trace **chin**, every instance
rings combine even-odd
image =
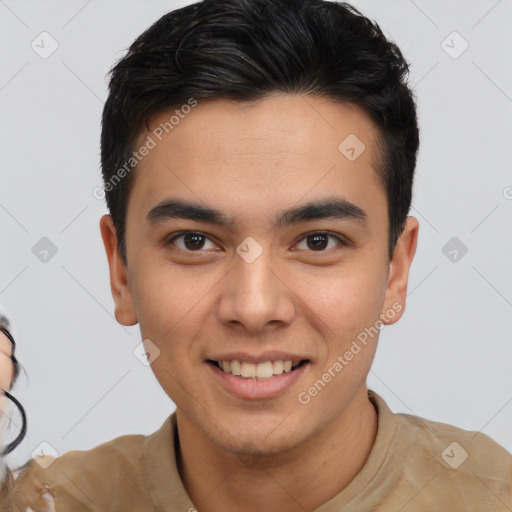
[[[278,422],[270,422],[256,423],[254,422],[245,424],[238,422],[236,430],[229,430],[230,436],[225,432],[216,432],[216,439],[214,441],[219,447],[240,457],[257,457],[274,456],[285,453],[301,444],[299,437],[288,425],[284,426]]]

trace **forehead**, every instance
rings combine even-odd
[[[375,208],[385,208],[385,195],[375,172],[379,157],[376,147],[378,130],[363,109],[351,104],[342,104],[325,98],[279,94],[254,103],[217,99],[201,100],[187,115],[175,116],[175,111],[158,113],[149,123],[150,130],[140,134],[138,141],[139,146],[151,141],[153,147],[137,166],[134,183],[129,200],[129,208],[147,211],[170,196],[207,204],[220,210],[232,212],[236,222],[248,221],[256,215],[267,217],[269,222],[276,217],[270,213],[289,205],[335,194],[356,203],[372,203]]]

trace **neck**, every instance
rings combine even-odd
[[[193,502],[201,512],[217,512],[221,510],[243,510],[249,512],[264,510],[279,510],[283,512],[295,512],[299,510],[314,510],[341,492],[353,479],[363,467],[375,442],[378,420],[376,410],[368,398],[365,385],[349,404],[342,416],[308,440],[283,454],[266,457],[240,457],[221,450],[203,435],[198,436],[198,430],[181,417],[178,411],[179,448],[177,452],[178,467],[184,486]]]

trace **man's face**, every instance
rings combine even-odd
[[[161,351],[151,365],[160,384],[178,408],[178,417],[227,451],[274,453],[299,445],[343,417],[355,397],[366,400],[366,380],[376,349],[375,324],[393,308],[393,324],[401,315],[393,304],[404,297],[404,289],[391,288],[387,251],[388,221],[386,196],[374,170],[379,160],[374,147],[376,128],[363,111],[354,106],[306,96],[276,95],[253,106],[225,100],[202,101],[160,141],[148,131],[138,138],[141,146],[150,134],[157,144],[138,165],[128,204],[126,221],[127,267],[122,266],[116,250],[109,256],[117,319],[126,326],[138,322],[149,353],[154,345]],[[326,199],[339,199],[355,205],[341,216],[307,215],[302,220],[289,216],[276,223],[283,211]],[[220,211],[232,222],[223,226],[203,220],[174,217],[166,206],[156,207],[172,199]],[[298,368],[261,381],[225,373],[211,361],[240,360],[242,373],[280,371],[281,360],[304,361]],[[373,326],[373,332],[349,360],[343,358],[359,335]],[[353,133],[366,147],[356,159],[360,146],[353,152],[339,144]],[[169,120],[170,113],[161,113],[150,122],[152,130]],[[107,216],[102,220],[104,240],[111,223]],[[309,390],[320,379],[316,393]],[[272,361],[259,367],[250,363]]]

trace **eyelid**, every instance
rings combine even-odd
[[[337,239],[339,246],[344,247],[352,245],[352,242],[342,235],[338,233],[325,230],[313,230],[302,235],[293,245],[296,245],[308,237],[317,234],[325,235]],[[166,238],[165,245],[170,245],[177,239],[187,234],[197,234],[209,240],[214,243],[216,243],[212,237],[200,231],[190,230],[183,230],[185,231],[176,232]],[[185,250],[179,249],[183,252],[191,254],[200,254],[207,251],[202,250],[194,251]],[[320,251],[306,251],[314,254],[316,253],[321,254],[327,254],[336,248],[328,250]]]

